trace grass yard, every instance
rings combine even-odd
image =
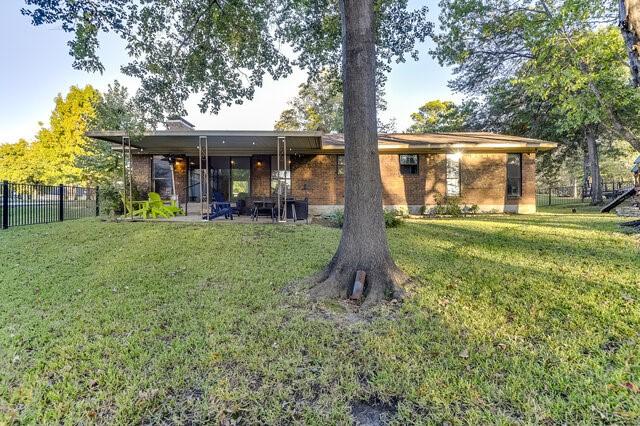
[[[576,215],[566,207],[557,207],[537,216],[483,216],[461,219],[415,220],[389,232],[393,253],[400,267],[416,278],[411,297],[400,306],[390,303],[367,315],[355,314],[342,303],[309,304],[303,297],[282,291],[288,284],[320,269],[330,258],[339,240],[339,230],[316,226],[235,225],[227,223],[214,226],[162,223],[104,223],[93,219],[11,229],[0,232],[0,423],[263,423],[348,424],[353,421],[352,407],[376,406],[392,424],[565,423],[640,424],[640,238],[621,233],[615,216],[602,216],[583,206]]]

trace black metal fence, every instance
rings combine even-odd
[[[4,180],[1,184],[0,199],[0,205],[1,229],[17,226],[48,223],[94,216],[99,215],[99,188],[90,188],[73,186],[12,183]]]
[[[591,192],[592,188],[589,186],[558,186],[554,187],[537,188],[536,195],[536,206],[546,206],[589,203],[591,202]],[[620,181],[602,182],[602,189],[603,201],[614,199],[621,194],[627,189],[633,186],[633,182]]]

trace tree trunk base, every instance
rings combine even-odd
[[[365,287],[361,306],[365,308],[373,306],[383,301],[395,299],[399,301],[405,298],[406,293],[403,286],[410,278],[391,261],[383,262],[370,269],[354,267],[349,261],[333,260],[323,271],[310,279],[311,283],[310,294],[312,300],[346,299],[350,296],[357,270],[362,269],[366,271]]]

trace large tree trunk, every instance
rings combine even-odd
[[[599,161],[599,156],[597,142],[597,129],[593,126],[588,126],[585,130],[585,139],[587,147],[589,160],[589,166],[591,177],[591,205],[599,205],[602,201],[602,188]]]
[[[640,87],[640,34],[637,33],[640,31],[640,2],[637,0],[619,0],[619,25],[625,44],[629,58],[632,80],[633,87]]]
[[[401,298],[403,294],[401,286],[407,276],[393,263],[388,246],[384,221],[378,148],[376,108],[376,60],[373,0],[340,0],[342,24],[344,104],[345,170],[345,217],[341,239],[338,249],[331,262],[319,277],[318,282],[311,292],[314,298],[345,298],[349,296],[357,270],[366,270],[365,305],[371,305],[389,297]]]

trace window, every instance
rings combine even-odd
[[[520,154],[507,154],[507,196],[514,197],[520,197],[522,193],[522,175],[521,171],[522,155]]]
[[[461,154],[447,154],[446,159],[446,195],[452,197],[456,197],[460,196],[460,162]]]
[[[343,176],[345,173],[345,162],[344,155],[338,155],[337,158],[337,172],[336,170],[337,175]]]
[[[400,167],[400,174],[407,175],[418,174],[418,155],[413,154],[413,155],[399,155]]]
[[[172,171],[172,167],[168,160],[163,156],[153,156],[153,184],[154,192],[159,193],[162,198],[170,198],[173,194]]]
[[[291,195],[291,172],[290,168],[291,164],[290,156],[286,156],[287,166],[286,172],[284,169],[283,160],[281,156],[280,161],[280,168],[283,169],[279,171],[278,168],[277,156],[271,156],[271,190],[273,195],[276,196],[279,191],[281,195],[284,195],[284,187],[286,186],[287,194]],[[278,186],[280,182],[285,186]]]
[[[250,157],[231,157],[230,161],[231,187],[231,201],[235,201],[249,197],[250,191]]]

